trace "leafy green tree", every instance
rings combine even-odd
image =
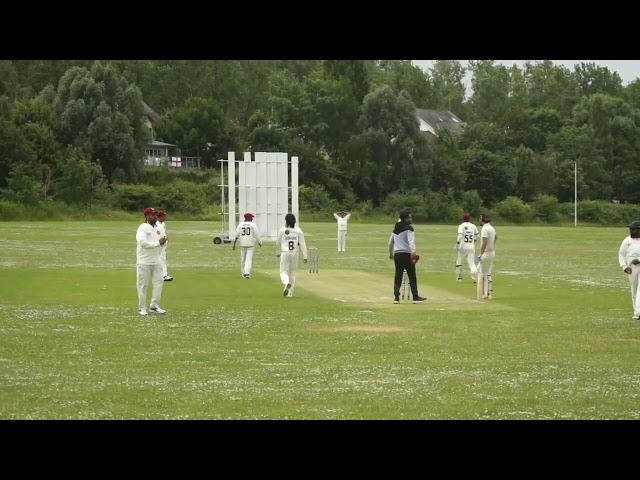
[[[470,121],[482,121],[502,126],[508,125],[509,111],[510,78],[509,71],[504,65],[495,65],[495,62],[491,60],[480,60],[478,61],[470,61],[469,63],[472,74],[472,85],[473,93],[470,99]]]
[[[559,216],[558,209],[558,200],[555,196],[543,194],[538,194],[531,204],[533,215],[537,218],[546,222],[553,222],[557,220]]]
[[[587,96],[597,93],[606,94],[614,96],[621,96],[623,90],[621,78],[617,72],[612,72],[606,67],[599,66],[592,62],[588,63],[582,62],[574,67],[574,73],[582,95]]]
[[[530,219],[532,215],[532,208],[517,197],[509,196],[497,203],[495,207],[496,212],[505,220],[517,223],[523,223]]]
[[[415,105],[427,108],[437,108],[433,105],[433,88],[429,80],[429,75],[419,67],[412,64],[410,60],[384,60],[379,62],[378,66],[381,74],[375,82],[375,88],[382,84],[387,84],[395,91],[406,91]]]
[[[99,162],[106,176],[110,179],[117,168],[122,169],[130,180],[136,178],[141,168],[141,160],[145,146],[149,138],[143,123],[143,108],[141,94],[136,86],[127,82],[110,64],[95,61],[90,70],[83,67],[73,67],[66,72],[59,82],[53,107],[58,123],[57,133],[62,143],[76,146],[82,153]]]
[[[466,92],[464,81],[466,70],[461,62],[453,60],[439,60],[434,63],[433,67],[429,70],[431,74],[431,83],[433,91],[430,108],[437,109],[445,109],[453,112],[462,118],[466,119],[467,108],[464,103]]]
[[[523,72],[527,92],[528,104],[530,108],[536,109],[545,107],[557,110],[563,118],[570,117],[573,108],[579,99],[579,85],[574,75],[564,66],[556,65],[550,60],[539,62],[527,62],[524,67]]]
[[[611,186],[611,173],[606,169],[604,157],[598,148],[592,127],[586,124],[579,127],[572,125],[564,125],[559,132],[547,134],[547,150],[544,155],[554,164],[556,190],[555,194],[561,202],[573,201],[574,193],[574,163],[578,161],[578,188],[581,199],[598,198],[610,198],[612,193]]]
[[[433,147],[433,168],[431,174],[430,189],[440,192],[453,191],[459,192],[464,188],[465,178],[465,167],[464,160],[451,133],[445,129],[439,129]]]
[[[300,200],[300,205],[302,209],[314,212],[324,212],[328,214],[335,211],[337,207],[337,202],[331,197],[322,184],[313,184],[300,184],[299,190]]]
[[[510,156],[513,162],[512,167],[513,188],[512,193],[526,202],[532,201],[534,197],[540,193],[553,193],[555,177],[554,170],[555,165],[547,158],[537,154],[532,150],[523,146],[519,146]]]
[[[156,125],[157,138],[176,145],[181,149],[182,153],[191,156],[201,157],[203,166],[208,167],[215,167],[219,158],[226,157],[227,152],[234,146],[234,141],[230,136],[224,116],[220,108],[212,98],[194,98],[189,99],[181,106],[168,110]]]
[[[370,91],[370,80],[368,70],[374,65],[372,61],[354,60],[325,60],[323,63],[323,71],[331,78],[341,81],[358,103],[362,102],[365,96]]]
[[[373,201],[376,206],[392,191],[414,188],[424,189],[428,187],[432,164],[431,152],[424,136],[419,130],[414,106],[405,91],[397,95],[388,85],[383,85],[367,95],[363,104],[361,116],[358,123],[363,132],[352,137],[345,148],[344,156],[340,160],[341,169],[349,174],[351,186],[360,199]]]
[[[623,99],[598,93],[587,97],[583,98],[574,110],[574,123],[578,126],[591,126],[597,147],[604,157],[604,168],[611,176],[611,198],[629,202],[633,198],[637,198],[635,183],[640,173],[640,115],[635,111]]]
[[[464,211],[468,212],[472,218],[476,218],[480,215],[482,208],[482,202],[481,198],[479,194],[476,190],[468,190],[463,193],[461,197],[461,205]]]
[[[91,205],[96,202],[104,201],[107,195],[107,182],[102,172],[100,165],[92,162],[72,147],[68,147],[58,167],[59,174],[56,176],[55,185],[56,199],[61,200],[69,204],[76,204]]]
[[[313,113],[308,134],[309,141],[323,148],[331,157],[357,130],[357,122],[360,106],[356,99],[343,89],[339,81],[325,77],[318,73],[307,77],[304,82],[304,87]]]
[[[7,179],[6,180],[7,187],[1,190],[3,198],[10,201],[21,203],[27,205],[33,205],[42,199],[42,186],[40,178],[39,171],[33,169],[31,165],[23,163],[14,163],[11,168]]]
[[[510,166],[504,157],[478,147],[472,147],[464,151],[464,155],[466,162],[467,188],[471,190],[476,190],[479,194],[486,206],[491,206],[496,202],[505,198],[511,190],[512,180],[512,174]]]
[[[8,60],[0,60],[0,97],[4,96],[11,102],[15,101],[18,95],[19,87],[18,73],[13,62]]]
[[[9,173],[14,165],[18,165],[23,164],[28,169],[39,174],[37,159],[35,152],[29,142],[21,133],[20,129],[11,121],[0,119],[0,187],[6,186]],[[16,174],[20,174],[23,171],[18,169]]]

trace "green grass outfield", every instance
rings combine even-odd
[[[464,283],[455,283],[455,225],[416,225],[419,289],[430,300],[424,305],[392,304],[393,265],[385,247],[393,222],[386,225],[351,224],[347,239],[347,253],[336,253],[335,223],[302,223],[309,246],[320,249],[320,273],[311,275],[300,266],[295,298],[283,298],[274,243],[255,252],[253,279],[244,281],[239,274],[239,249],[232,253],[230,245],[213,246],[211,239],[219,223],[169,221],[169,269],[176,281],[165,283],[161,305],[169,312],[163,316],[138,317],[135,284],[135,235],[138,222],[104,221],[96,222],[0,222],[0,419],[633,419],[640,418],[640,322],[633,320],[628,282],[617,263],[617,252],[627,228],[495,226],[499,237],[494,268],[494,300],[479,303],[466,269]]]

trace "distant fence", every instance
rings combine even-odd
[[[192,168],[201,169],[201,157],[174,156],[170,157],[161,157],[147,156],[143,158],[143,165],[153,167],[182,168]]]

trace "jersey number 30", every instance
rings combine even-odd
[[[251,235],[251,227],[242,227],[242,235],[245,236]]]

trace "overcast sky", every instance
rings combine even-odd
[[[624,86],[640,76],[640,60],[551,60],[555,64],[562,65],[573,71],[575,65],[582,62],[591,63],[595,63],[619,74]],[[495,60],[495,62],[509,67],[515,64],[521,68],[527,60]],[[433,66],[434,60],[414,60],[411,62],[425,70]],[[467,76],[467,94],[469,96],[470,80]],[[465,65],[468,60],[459,60]],[[528,60],[532,62],[537,60]]]

